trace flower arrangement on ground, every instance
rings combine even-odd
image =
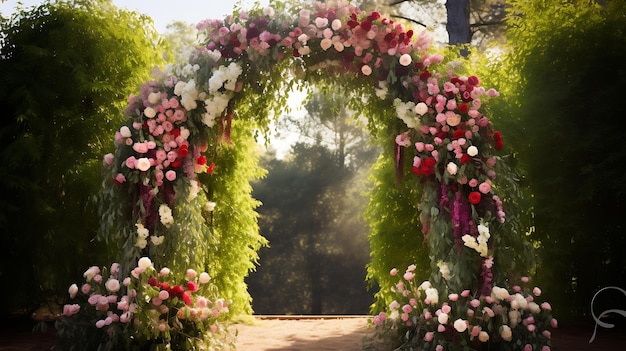
[[[85,281],[80,286],[73,284],[69,287],[70,303],[63,306],[63,316],[57,320],[56,325],[60,342],[59,346],[66,350],[210,350],[219,349],[229,342],[227,327],[228,302],[218,297],[216,289],[210,282],[210,276],[205,272],[199,273],[189,268],[182,279],[176,279],[177,275],[165,267],[157,271],[149,258],[143,256],[128,277],[119,277],[119,264],[113,263],[106,278],[106,269],[95,266],[89,268],[84,274]]]
[[[510,290],[496,286],[492,287],[490,294],[477,296],[469,290],[464,290],[459,293],[452,293],[447,296],[440,296],[438,291],[428,280],[418,284],[413,271],[416,266],[409,266],[392,290],[395,298],[390,304],[387,312],[381,312],[372,319],[381,335],[393,331],[403,336],[402,343],[396,350],[434,350],[438,351],[477,350],[519,350],[530,351],[535,350],[550,351],[551,329],[558,327],[558,322],[552,315],[552,308],[548,302],[538,302],[542,291],[537,287],[530,289],[528,277],[522,277],[520,285],[514,285]],[[397,276],[399,272],[395,268],[389,273],[393,276]]]

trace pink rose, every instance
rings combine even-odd
[[[168,170],[165,174],[166,179],[170,181],[174,181],[175,180],[177,176],[175,171],[171,170]]]
[[[491,186],[489,182],[484,182],[479,185],[479,191],[484,194],[488,194],[491,190]]]

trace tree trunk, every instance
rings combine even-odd
[[[447,10],[447,22],[446,27],[449,37],[449,45],[464,44],[469,44],[471,40],[472,34],[470,28],[470,0],[447,0],[445,5]],[[464,57],[470,52],[466,49],[463,49],[461,53]]]

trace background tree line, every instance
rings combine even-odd
[[[506,44],[499,46],[499,56],[489,56],[476,49],[463,59],[483,78],[483,85],[497,87],[503,94],[492,102],[491,111],[520,172],[528,237],[537,248],[536,278],[562,322],[589,322],[589,304],[594,293],[606,285],[626,287],[625,235],[622,221],[626,176],[621,170],[624,161],[623,129],[620,125],[622,85],[626,80],[625,5],[620,1],[571,0],[554,4],[537,0],[501,2],[462,2],[470,5],[470,31],[490,29],[495,22],[505,21],[493,35],[506,34]],[[133,93],[154,66],[163,63],[164,44],[146,17],[114,8],[107,0],[76,0],[19,12],[13,19],[0,18],[0,104],[2,108],[0,166],[2,197],[0,201],[0,243],[6,249],[0,260],[0,282],[4,287],[20,286],[3,292],[2,314],[36,309],[50,298],[62,300],[67,286],[90,264],[108,261],[112,254],[93,239],[99,222],[92,199],[100,190],[100,162],[111,141],[128,94]],[[353,150],[365,150],[365,160],[371,160],[370,145],[357,143],[352,151],[342,147],[343,156],[325,138],[338,135],[295,123],[302,134],[313,137],[293,147],[291,156],[281,160],[266,154],[261,164],[269,171],[267,177],[254,183],[254,196],[261,201],[259,225],[270,246],[260,251],[260,267],[247,278],[256,313],[364,313],[363,304],[369,304],[380,280],[372,276],[372,267],[380,271],[418,261],[427,254],[421,247],[421,233],[412,234],[410,224],[400,228],[398,223],[411,223],[416,210],[404,194],[410,189],[410,180],[399,186],[393,179],[393,166],[381,158],[371,168],[380,180],[389,175],[389,182],[366,182],[370,162],[354,156]],[[317,125],[332,125],[342,103],[322,105],[323,94],[309,106],[309,121],[319,120]],[[385,233],[387,247],[378,246],[371,236],[372,226]],[[405,246],[415,248],[405,257],[384,254]],[[426,11],[432,2],[405,1]],[[372,196],[370,208],[364,209],[363,191]],[[381,2],[365,1],[368,9],[380,8]],[[474,10],[477,3],[487,4],[486,10]],[[383,7],[382,12],[391,12],[395,7]],[[364,211],[367,222],[359,221]]]

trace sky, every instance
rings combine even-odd
[[[251,8],[255,0],[144,0],[113,0],[113,3],[118,7],[136,11],[150,16],[154,20],[156,29],[161,33],[166,32],[166,26],[170,23],[177,20],[187,22],[191,24],[196,24],[205,19],[212,19],[216,18],[220,19],[232,13],[235,4],[239,3],[243,9]],[[4,17],[9,17],[18,2],[21,2],[26,8],[43,3],[43,0],[6,0],[0,4],[0,11]],[[268,4],[270,0],[258,0],[263,7]]]

